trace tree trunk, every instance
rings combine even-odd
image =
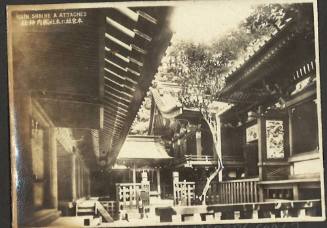
[[[209,177],[208,177],[201,196],[202,205],[206,205],[206,201],[205,201],[207,193],[210,187],[212,181],[224,167],[223,166],[222,161],[218,153],[217,146],[217,137],[221,137],[216,135],[216,130],[214,126],[212,126],[212,124],[206,117],[203,113],[204,119],[207,123],[210,129],[212,136],[214,145],[214,149],[217,154],[218,164],[217,162],[217,167],[213,173],[211,173]]]

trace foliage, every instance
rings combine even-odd
[[[239,25],[236,29],[227,33],[219,39],[214,40],[210,43],[206,44],[202,43],[196,43],[189,41],[173,41],[164,58],[156,76],[156,80],[167,82],[174,82],[180,85],[182,89],[179,95],[179,99],[184,107],[195,108],[205,111],[215,98],[218,92],[224,87],[227,73],[237,65],[265,39],[269,38],[273,32],[285,24],[287,19],[300,16],[300,12],[305,8],[311,9],[301,4],[265,4],[258,5],[253,9],[252,14],[243,21]],[[150,112],[150,108],[142,107],[131,130],[130,134],[146,134]]]
[[[279,4],[256,5],[251,15],[242,22],[235,30],[231,31],[218,40],[213,40],[211,44],[195,43],[184,41],[174,42],[170,48],[164,64],[159,70],[157,77],[158,80],[175,82],[181,85],[182,90],[179,96],[180,102],[186,107],[193,107],[201,109],[206,109],[210,103],[214,100],[217,93],[224,87],[227,73],[250,53],[265,39],[269,38],[273,32],[285,24],[287,19],[298,15],[302,4],[283,5]]]

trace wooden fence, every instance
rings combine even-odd
[[[258,183],[259,179],[257,178],[253,178],[251,179],[246,179],[234,180],[224,181],[220,182],[219,187],[220,199],[220,203],[226,204],[237,203],[245,203],[258,202]]]
[[[122,205],[124,209],[129,208],[133,208],[131,207],[137,208],[141,200],[143,201],[142,204],[145,205],[149,205],[149,198],[150,186],[149,182],[145,183],[117,183],[116,186],[116,191],[119,210]]]
[[[177,205],[188,206],[193,204],[195,199],[195,182],[188,182],[184,181],[182,182],[175,182],[173,183],[174,201],[174,205]]]

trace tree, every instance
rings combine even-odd
[[[303,4],[292,4],[290,5],[274,4],[257,5],[252,14],[241,23],[237,29],[226,34],[221,38],[209,44],[194,43],[187,41],[182,41],[173,43],[169,50],[163,65],[159,70],[157,77],[158,80],[174,82],[178,83],[182,87],[178,98],[184,107],[199,109],[204,114],[204,118],[209,124],[214,141],[216,143],[215,136],[214,127],[210,126],[208,119],[208,107],[214,100],[219,91],[224,87],[227,75],[230,70],[244,60],[246,56],[254,50],[264,40],[270,37],[272,33],[284,26],[289,18],[299,17],[304,10],[308,11],[310,8]],[[203,190],[203,203],[205,203],[205,197],[211,182],[223,167],[221,162],[215,171],[207,178],[207,182]]]
[[[270,37],[273,32],[285,24],[289,18],[293,18],[308,14],[310,8],[304,4],[264,4],[255,6],[252,14],[241,23],[235,30],[228,33],[219,39],[209,44],[197,43],[193,43],[190,41],[184,41],[174,42],[170,48],[165,58],[165,62],[159,70],[157,78],[163,81],[177,82],[183,89],[179,95],[179,99],[185,107],[194,107],[202,110],[207,108],[210,103],[214,100],[217,93],[224,87],[227,73],[236,65],[243,61],[244,58],[255,49],[255,47],[265,39]],[[301,14],[304,10],[307,12]]]

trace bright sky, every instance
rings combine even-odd
[[[241,1],[214,1],[212,2],[191,2],[176,7],[171,22],[173,31],[175,31],[174,39],[179,40],[188,40],[196,42],[209,42],[213,39],[216,39],[225,34],[230,30],[234,28],[249,15],[252,10],[250,3],[245,3]]]

